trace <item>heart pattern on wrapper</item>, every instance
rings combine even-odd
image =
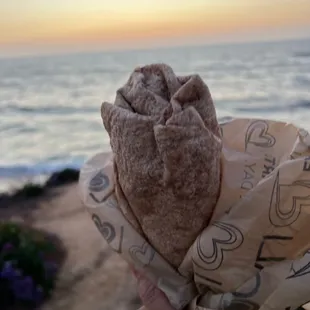
[[[129,252],[131,257],[133,261],[137,262],[143,265],[143,267],[147,266],[153,261],[155,254],[155,250],[146,242],[145,242],[141,245],[142,246],[134,245],[129,248]]]
[[[104,190],[109,186],[110,182],[108,176],[103,172],[105,171],[101,170],[90,180],[89,186],[89,190],[93,192],[100,192]]]
[[[97,214],[92,214],[92,219],[94,222],[99,231],[107,242],[111,247],[114,251],[120,254],[122,253],[122,246],[124,235],[124,228],[122,225],[120,228],[120,232],[118,235],[116,232],[115,226],[108,222],[102,222]],[[117,247],[111,245],[111,244],[115,239],[117,242]]]
[[[276,141],[275,137],[268,132],[269,128],[268,124],[264,121],[260,120],[255,120],[257,121],[252,122],[248,128],[246,132],[245,139],[245,150],[247,150],[248,145],[251,144],[258,147],[267,148],[273,147],[275,145]]]

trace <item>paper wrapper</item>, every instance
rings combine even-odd
[[[171,267],[133,227],[127,222],[122,205],[116,201],[114,190],[113,155],[109,153],[98,154],[88,161],[82,169],[79,182],[83,203],[87,208],[95,224],[112,249],[121,255],[126,261],[145,273],[153,283],[165,293],[173,306],[177,309],[239,309],[246,310],[267,309],[292,310],[310,301],[310,138],[309,133],[290,124],[263,120],[247,119],[237,119],[221,124],[223,139],[221,193],[210,224],[197,238],[187,253],[178,270]]]

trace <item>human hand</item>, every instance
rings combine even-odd
[[[138,310],[176,310],[171,305],[166,295],[159,289],[146,277],[145,276],[134,269],[132,269],[132,271],[134,275],[137,280],[138,293],[141,299],[144,306]]]

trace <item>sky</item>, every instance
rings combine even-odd
[[[34,53],[99,50],[150,47],[165,45],[194,44],[202,43],[233,42],[252,40],[267,40],[306,37],[310,37],[310,0],[107,0],[0,0],[0,55],[30,54]]]

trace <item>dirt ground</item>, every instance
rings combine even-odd
[[[140,306],[140,302],[136,292],[135,282],[125,262],[116,254],[111,251],[91,220],[87,212],[81,204],[77,191],[76,184],[57,188],[40,198],[22,201],[7,205],[0,204],[0,219],[20,221],[53,234],[60,238],[67,251],[67,255],[60,271],[53,297],[43,305],[39,310],[137,310]],[[310,310],[310,304],[303,307]]]
[[[125,262],[109,249],[105,241],[95,227],[87,213],[80,203],[76,185],[72,185],[54,189],[44,197],[30,200],[17,202],[4,206],[0,206],[0,219],[5,220],[13,220],[22,222],[54,234],[61,239],[67,251],[66,258],[60,270],[55,290],[52,298],[43,305],[39,310],[108,310],[112,309],[123,310],[131,310],[138,309],[140,305],[136,292],[134,280]]]

